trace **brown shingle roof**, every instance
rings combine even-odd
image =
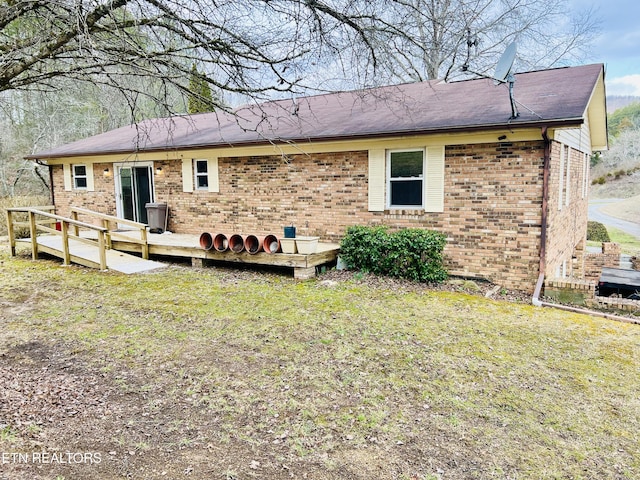
[[[306,97],[295,100],[274,101],[237,109],[234,115],[222,112],[143,121],[139,124],[121,128],[28,156],[40,159],[86,155],[135,152],[283,142],[298,142],[428,133],[522,127],[536,125],[579,125],[583,122],[587,107],[604,68],[600,64],[546,70],[516,74],[515,96],[520,116],[511,120],[511,108],[507,85],[496,85],[491,79],[479,79],[448,83],[433,81]]]

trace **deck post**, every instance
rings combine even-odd
[[[297,280],[305,280],[313,278],[316,276],[316,267],[315,266],[311,267],[294,267],[294,278]]]
[[[106,232],[106,237],[105,235],[106,243],[106,248],[108,249],[112,249],[112,241],[111,236],[109,230],[109,220],[105,218],[106,219],[102,219],[102,227],[105,228]]]
[[[71,264],[70,252],[69,243],[69,238],[68,231],[69,225],[67,221],[62,221],[61,224],[62,237],[63,259],[63,265],[68,266]]]
[[[149,251],[148,236],[146,227],[142,227],[144,228],[141,228],[141,236],[142,246],[141,244],[142,252],[142,258],[145,259],[149,259]]]
[[[71,217],[74,221],[78,221],[78,212],[74,210],[72,210],[71,213]],[[74,230],[74,234],[77,238],[79,235],[79,226],[76,224],[73,225]]]
[[[10,253],[11,257],[16,256],[16,248],[15,233],[13,223],[13,216],[11,210],[7,209],[6,213],[8,233],[10,249]]]
[[[106,253],[106,249],[105,232],[101,230],[98,233],[99,259],[100,257],[100,270],[107,270]]]
[[[29,219],[30,230],[32,249],[32,259],[37,261],[38,257],[37,231],[37,225],[36,221],[35,212],[31,210],[28,211]]]

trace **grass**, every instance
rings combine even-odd
[[[496,478],[500,479],[637,478],[640,474],[639,327],[565,312],[490,300],[466,294],[431,291],[420,286],[403,291],[353,280],[328,286],[316,281],[297,282],[281,276],[238,273],[230,270],[173,267],[161,273],[126,276],[58,266],[50,262],[6,257],[0,257],[0,299],[4,304],[0,325],[0,348],[37,341],[72,352],[78,364],[91,365],[131,401],[138,401],[149,417],[132,417],[126,427],[112,429],[124,449],[141,450],[148,459],[167,449],[178,449],[195,472],[200,462],[219,466],[228,478],[243,478],[262,472],[262,478],[286,478],[259,470],[273,467],[272,471],[312,478]],[[141,438],[131,433],[145,426],[153,418],[157,434]],[[201,459],[204,448],[225,453]]]
[[[611,241],[620,244],[622,253],[633,255],[640,255],[640,239],[634,236],[613,227],[607,227],[610,237]]]
[[[617,228],[608,226],[607,229],[611,242],[617,243],[620,245],[621,253],[635,256],[640,255],[640,239]],[[586,245],[590,246],[601,247],[602,242],[588,241]]]

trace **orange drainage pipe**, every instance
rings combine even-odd
[[[263,249],[263,239],[259,238],[255,235],[250,234],[245,237],[244,242],[244,247],[246,251],[250,254],[255,254],[259,252]]]
[[[276,236],[272,234],[267,234],[264,238],[262,242],[262,247],[265,252],[270,254],[279,252],[281,249],[279,240]]]
[[[217,252],[224,252],[228,250],[229,248],[229,239],[226,234],[219,233],[218,232],[213,239],[213,246]]]
[[[243,237],[239,234],[234,234],[229,237],[229,240],[228,245],[231,250],[236,253],[241,253],[244,249],[244,241]]]
[[[208,251],[212,249],[214,245],[214,243],[213,238],[211,234],[207,232],[205,232],[200,235],[199,242],[199,244],[201,248]]]

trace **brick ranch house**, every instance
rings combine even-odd
[[[517,73],[514,96],[520,115],[513,119],[508,88],[485,78],[449,83],[433,81],[283,100],[238,108],[233,114],[222,112],[149,120],[28,156],[50,166],[56,213],[66,216],[73,205],[144,222],[146,202],[167,202],[170,211],[169,230],[178,233],[226,232],[251,233],[281,233],[284,225],[297,225],[299,235],[319,235],[323,241],[339,241],[348,226],[359,224],[432,229],[446,233],[448,240],[445,252],[451,275],[487,279],[505,286],[532,292],[541,272],[548,277],[583,277],[586,234],[590,155],[607,147],[606,109],[603,64]]]

